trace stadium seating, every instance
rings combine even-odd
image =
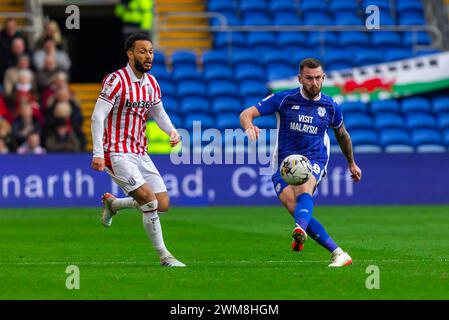
[[[222,130],[239,127],[238,114],[245,108],[255,104],[269,94],[266,82],[296,76],[298,72],[298,61],[311,56],[323,60],[328,71],[405,59],[438,51],[432,49],[414,50],[416,45],[427,45],[433,40],[427,32],[359,31],[256,31],[214,33],[213,48],[199,56],[189,51],[175,52],[171,58],[156,51],[153,72],[159,80],[167,110],[172,118],[186,128],[191,128],[191,120],[205,120],[203,127],[216,127]],[[345,102],[341,104],[346,125],[351,134],[356,151],[371,152],[440,152],[449,148],[449,95],[441,95],[434,97],[428,96],[381,100],[369,102]],[[208,0],[207,10],[221,13],[225,16],[229,25],[261,26],[265,25],[286,26],[303,25],[307,26],[364,25],[365,7],[375,5],[381,9],[381,25],[425,25],[423,2],[415,0],[297,0]],[[273,128],[277,125],[274,117],[264,117],[256,120],[256,124],[263,128]],[[330,137],[332,145],[337,146],[332,131]],[[216,25],[220,22],[214,17],[209,24]],[[166,67],[171,60],[173,69]]]

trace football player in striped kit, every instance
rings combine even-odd
[[[110,227],[113,217],[120,209],[129,208],[137,208],[142,212],[144,228],[155,249],[159,255],[162,266],[179,267],[185,267],[185,264],[177,260],[167,249],[163,240],[161,225],[159,220],[158,211],[163,212],[169,210],[169,199],[166,187],[160,174],[147,153],[147,141],[145,133],[147,119],[150,115],[162,130],[170,136],[170,142],[173,147],[180,142],[180,136],[164,110],[161,98],[161,90],[154,76],[147,73],[151,68],[154,56],[152,42],[146,33],[136,33],[129,36],[125,42],[125,48],[128,59],[127,66],[108,75],[104,79],[101,92],[95,106],[92,116],[92,126],[93,150],[92,169],[99,171],[106,171],[129,197],[118,199],[108,192],[103,195],[103,211],[102,222],[105,227]]]

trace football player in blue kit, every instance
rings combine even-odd
[[[317,59],[309,58],[300,62],[298,79],[301,87],[283,91],[270,95],[257,104],[244,110],[240,116],[240,122],[248,138],[253,141],[257,139],[259,134],[259,128],[253,124],[253,119],[260,116],[276,114],[278,135],[273,157],[274,172],[272,179],[275,191],[278,197],[294,218],[296,225],[292,233],[293,240],[292,247],[293,251],[301,251],[306,240],[309,236],[332,253],[332,260],[328,267],[342,267],[352,264],[352,259],[348,253],[342,250],[329,235],[319,221],[312,216],[314,205],[313,195],[320,181],[325,174],[330,152],[330,142],[327,133],[328,127],[332,128],[342,151],[347,160],[352,179],[357,182],[361,180],[361,170],[357,165],[354,159],[351,138],[344,125],[342,111],[330,96],[320,93],[325,76],[322,65]],[[313,174],[303,185],[287,185],[279,173],[279,167],[283,159],[292,154],[299,154],[305,156],[311,161]]]

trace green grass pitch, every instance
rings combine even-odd
[[[310,239],[306,242],[304,252],[297,254],[290,249],[293,221],[286,211],[280,207],[198,208],[175,208],[161,217],[166,245],[174,255],[187,264],[187,268],[164,268],[159,266],[158,259],[143,229],[140,213],[134,210],[123,211],[115,217],[111,229],[104,229],[99,221],[99,208],[81,209],[0,209],[0,299],[296,299],[449,299],[449,206],[421,207],[316,207],[314,215],[323,223],[331,235],[353,258],[354,264],[348,268],[329,269],[330,254]],[[68,265],[78,265],[80,272],[80,290],[68,290],[65,285],[68,276],[65,272]],[[377,265],[380,272],[380,289],[366,289],[366,280],[371,274],[366,272],[369,265]]]

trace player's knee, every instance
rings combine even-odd
[[[169,211],[170,207],[169,205],[169,201],[167,200],[161,200],[163,201],[159,201],[158,210],[160,212],[165,212],[165,213]]]

